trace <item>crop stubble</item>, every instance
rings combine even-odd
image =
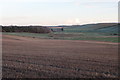
[[[118,75],[118,44],[114,43],[106,42],[100,42],[74,40],[55,40],[41,39],[26,37],[13,36],[7,35],[3,35],[3,78],[65,78],[63,77],[69,78],[78,77],[82,78],[101,77],[117,77]]]

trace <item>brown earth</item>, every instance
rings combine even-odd
[[[74,77],[81,78],[85,78],[102,77],[100,78],[108,77],[113,78],[118,76],[118,45],[117,43],[90,41],[74,40],[55,40],[41,39],[25,37],[13,36],[7,35],[3,35],[3,50],[3,66],[3,78],[76,78]]]

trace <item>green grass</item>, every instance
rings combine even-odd
[[[72,38],[69,40],[90,40],[99,41],[112,42],[116,42],[114,43],[120,42],[119,40],[120,38],[118,40],[118,37],[109,37],[105,38],[101,37],[100,38],[96,37],[83,37],[79,38]]]
[[[118,34],[118,31],[120,31],[120,28],[118,28],[117,23],[115,26],[109,25],[111,24],[107,25],[100,25],[96,24],[98,25],[87,25],[83,26],[79,27],[81,26],[74,27],[70,27],[64,28],[64,31],[62,32],[67,33],[82,33],[80,32],[85,33],[96,33],[103,34],[104,32],[104,35],[110,35],[111,37],[111,34]]]
[[[63,32],[57,33],[59,32],[55,33],[44,34],[34,33],[12,33],[8,32],[10,33],[4,33],[2,34],[13,35],[21,36],[30,37],[39,38],[50,39],[54,39],[67,40],[87,40],[100,41],[113,42],[118,43],[116,42],[120,42],[120,36],[118,40],[118,37],[101,37],[105,35],[104,34],[100,35],[102,34],[94,33],[81,33],[83,34],[79,36],[65,37],[61,37],[59,36],[55,37],[50,35],[59,34],[73,34],[71,33],[61,33]],[[80,33],[72,33],[75,34],[82,34]]]
[[[18,33],[14,33],[6,32],[8,33],[4,32],[3,34],[12,35],[20,36],[29,37],[33,37],[42,38],[46,38],[50,35],[48,34],[43,34],[31,33],[23,33],[25,32]]]

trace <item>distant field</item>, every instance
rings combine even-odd
[[[32,33],[4,33],[2,34],[12,35],[23,36],[37,38],[51,39],[55,39],[68,40],[86,40],[101,41],[114,42],[120,42],[120,41],[119,41],[120,37],[116,36],[111,36],[102,34],[94,33],[69,33],[57,32],[55,33],[44,34]]]
[[[49,37],[49,34],[45,34],[39,33],[41,34],[37,33],[28,33],[22,32],[18,33],[12,32],[3,32],[3,34],[12,35],[14,35],[26,37],[32,37],[41,38],[45,38]]]
[[[116,42],[114,43],[120,42],[119,37],[120,39],[119,35],[120,36],[119,32],[120,30],[119,25],[116,23],[100,23],[96,24],[92,24],[80,25],[64,26],[53,26],[48,28],[54,29],[58,29],[54,31],[49,33],[44,34],[42,33],[31,33],[19,32],[21,33],[17,32],[6,32],[8,33],[4,32],[3,34],[13,35],[22,36],[37,38],[52,39],[68,40],[88,40],[99,41],[112,42]],[[63,30],[58,30],[62,28],[63,28]]]

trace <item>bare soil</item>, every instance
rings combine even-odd
[[[95,78],[93,77],[102,78],[108,77],[110,78],[114,78],[118,77],[118,45],[117,43],[103,42],[91,41],[73,40],[75,41],[69,40],[56,40],[40,39],[27,37],[13,36],[7,35],[3,35],[3,49],[2,47],[3,53],[3,66],[2,64],[3,72],[3,78]]]

